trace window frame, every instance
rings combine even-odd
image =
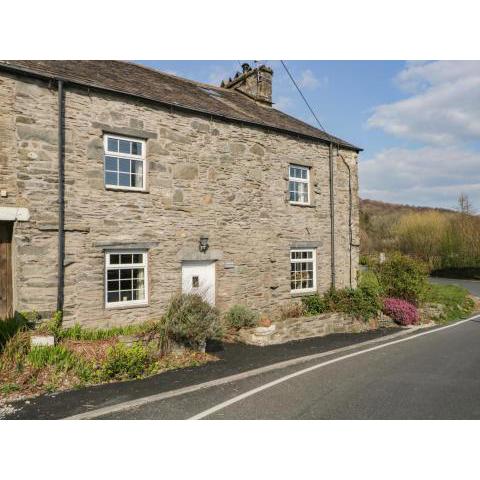
[[[132,137],[127,137],[122,135],[118,135],[110,133],[105,133],[103,140],[104,145],[103,162],[103,177],[105,190],[121,190],[143,192],[147,192],[147,175],[148,171],[147,169],[146,146],[146,140],[144,139]],[[106,170],[106,163],[105,156],[110,156],[124,159],[142,161],[143,165],[143,183],[142,187],[136,187],[126,186],[107,184],[105,176]],[[108,139],[126,140],[127,141],[139,143],[142,145],[142,155],[127,154],[108,150]]]
[[[147,306],[149,303],[149,288],[148,265],[148,250],[142,249],[128,249],[118,250],[106,250],[104,253],[104,304],[106,309],[125,308],[130,308],[143,306]],[[111,270],[134,269],[133,268],[144,268],[144,288],[145,298],[141,300],[133,300],[114,302],[108,302],[108,272]],[[110,255],[121,255],[124,254],[143,254],[143,261],[141,264],[137,263],[127,264],[110,264]]]
[[[311,192],[310,177],[310,173],[311,167],[305,165],[293,164],[292,163],[288,165],[288,197],[290,205],[311,205]],[[307,202],[298,201],[294,201],[290,199],[290,182],[302,183],[307,185]],[[291,167],[295,168],[299,168],[307,171],[307,178],[305,179],[300,178],[291,176]]]
[[[292,259],[292,252],[312,252],[312,256],[311,263],[312,261],[313,281],[313,286],[308,288],[292,289],[291,286],[291,275],[290,278],[290,293],[293,294],[316,293],[317,289],[317,258],[316,260],[317,252],[317,248],[290,248],[290,276],[291,274],[291,267],[292,263],[301,263],[306,261],[304,260],[310,261],[310,259]]]

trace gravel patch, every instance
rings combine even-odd
[[[20,409],[16,408],[9,404],[0,403],[0,420],[3,419],[7,418],[8,416],[12,415]]]

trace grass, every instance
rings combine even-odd
[[[0,393],[4,395],[7,395],[13,392],[19,391],[21,387],[14,383],[7,383],[5,384],[0,386]]]
[[[42,346],[32,347],[26,356],[26,361],[33,367],[39,369],[49,366],[55,366],[57,370],[68,370],[74,368],[77,363],[77,359],[71,351],[60,345],[53,346]]]
[[[62,328],[58,333],[57,337],[60,339],[83,340],[87,341],[104,340],[115,338],[122,335],[131,335],[152,333],[158,330],[159,326],[158,322],[150,321],[144,323],[124,326],[105,328],[107,329],[85,328],[78,324],[76,324],[72,327]]]
[[[444,305],[445,309],[444,319],[442,319],[443,323],[447,323],[456,320],[468,317],[472,312],[475,306],[474,301],[470,298],[468,290],[462,287],[455,285],[451,285],[431,284],[425,296],[425,302],[430,303],[436,303]]]

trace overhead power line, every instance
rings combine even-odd
[[[286,64],[283,60],[280,60],[286,72],[294,85],[313,116],[321,129],[321,130],[329,136],[330,136],[326,131],[322,124],[315,113],[313,109],[306,98],[303,94],[299,86],[290,72]]]

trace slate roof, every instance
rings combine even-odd
[[[128,62],[96,60],[49,60],[45,61],[31,60],[0,61],[0,67],[22,71],[27,74],[49,78],[59,78],[75,84],[134,96],[166,105],[210,115],[230,120],[252,124],[327,142],[334,142],[345,148],[358,151],[362,149],[273,108],[260,105],[239,92],[193,81],[161,72],[157,70]]]

